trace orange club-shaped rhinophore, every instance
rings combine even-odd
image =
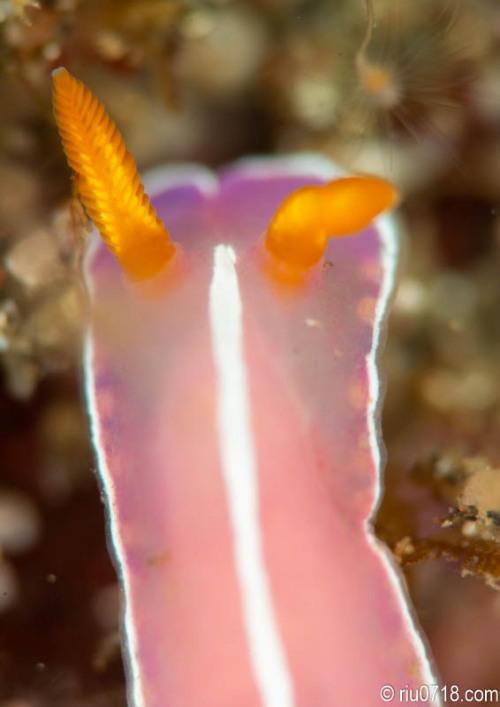
[[[277,261],[291,268],[306,270],[316,265],[324,254],[330,237],[352,234],[365,228],[378,214],[395,204],[397,197],[397,192],[393,185],[386,181],[375,177],[354,176],[337,179],[323,186],[304,187],[290,194],[284,201],[274,216],[266,234],[266,248]]]

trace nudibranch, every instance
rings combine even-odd
[[[63,69],[54,74],[55,114],[84,205],[109,247],[96,242],[86,262],[86,276],[93,307],[85,354],[86,395],[103,494],[106,501],[112,551],[123,590],[123,634],[130,706],[141,707],[367,707],[398,699],[398,691],[437,683],[399,572],[387,548],[374,537],[370,522],[381,490],[380,391],[376,359],[395,274],[398,247],[391,217],[372,218],[394,201],[395,190],[381,179],[344,176],[326,159],[309,155],[244,160],[215,175],[201,166],[160,167],[145,178],[151,203],[119,135],[95,97]],[[266,262],[304,275],[282,286]],[[362,230],[356,237],[327,240],[328,236]],[[419,704],[440,704],[423,691]],[[161,280],[153,295],[143,285]]]

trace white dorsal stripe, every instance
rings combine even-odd
[[[214,252],[214,268],[210,291],[209,306],[212,348],[216,372],[217,396],[217,420],[223,476],[226,490],[233,536],[235,562],[252,668],[264,707],[293,707],[294,702],[292,682],[273,607],[269,581],[264,561],[259,512],[257,467],[252,436],[248,386],[243,349],[242,306],[235,266],[235,252],[230,246],[217,245]]]

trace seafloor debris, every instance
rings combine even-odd
[[[12,556],[31,550],[37,543],[40,537],[41,525],[39,514],[33,502],[26,495],[3,488],[0,492],[0,549]]]
[[[28,23],[30,22],[29,9],[40,9],[40,4],[39,0],[0,0],[0,23],[10,19],[19,19]]]
[[[24,399],[30,397],[40,379],[48,372],[67,368],[74,360],[82,326],[85,320],[85,294],[80,281],[80,264],[84,240],[83,229],[75,220],[72,211],[66,207],[54,212],[47,225],[33,229],[23,238],[14,242],[4,255],[4,299],[0,303],[0,364],[3,369],[6,386],[13,396]]]
[[[41,534],[41,521],[39,513],[35,505],[28,496],[18,491],[6,488],[0,488],[0,614],[12,609],[18,602],[22,593],[17,571],[13,563],[12,558],[30,551],[38,544]]]
[[[428,486],[439,500],[447,504],[448,512],[441,520],[441,530],[421,539],[406,536],[395,544],[394,553],[403,566],[424,560],[442,557],[460,562],[463,575],[473,575],[483,578],[488,585],[500,590],[500,468],[491,466],[487,460],[477,457],[464,458],[456,454],[449,453],[435,456],[417,465],[413,471],[417,481]]]

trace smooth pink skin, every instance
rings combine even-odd
[[[216,428],[217,393],[208,314],[208,293],[212,276],[214,244],[225,243],[234,246],[243,307],[244,350],[249,380],[253,432],[258,468],[259,501],[265,560],[277,621],[293,683],[295,707],[373,706],[384,703],[378,694],[385,683],[398,689],[435,683],[412,618],[398,570],[367,524],[380,490],[378,458],[368,424],[377,391],[369,380],[367,359],[373,347],[375,310],[384,278],[380,232],[372,227],[355,238],[333,240],[326,257],[333,265],[319,268],[309,283],[284,294],[260,267],[258,241],[283,198],[299,186],[322,182],[313,166],[299,173],[284,161],[269,161],[258,166],[236,166],[223,175],[219,191],[210,197],[191,184],[164,190],[152,201],[186,255],[186,274],[162,299],[148,300],[125,282],[112,256],[101,246],[88,269],[95,312],[90,333],[86,370],[90,415],[110,521],[115,561],[125,589],[125,631],[130,703],[158,707],[256,707],[263,704],[252,672],[233,554],[233,543]]]

